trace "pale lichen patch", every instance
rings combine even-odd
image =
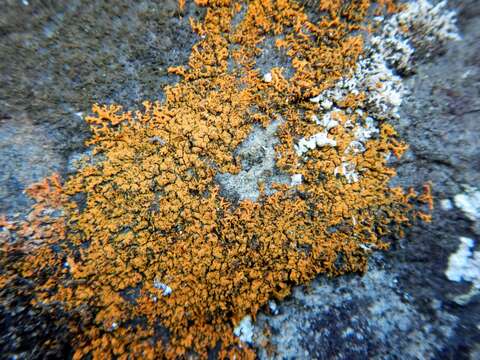
[[[312,150],[318,147],[334,147],[337,145],[336,141],[328,137],[328,133],[324,131],[313,135],[313,136],[306,138],[301,138],[295,147],[296,152],[298,156],[302,156],[310,150]]]
[[[460,244],[456,252],[450,255],[448,262],[448,267],[446,270],[445,274],[448,279],[452,281],[459,282],[463,281],[472,283],[471,290],[466,294],[461,295],[454,298],[457,303],[463,305],[469,302],[471,298],[480,292],[480,251],[474,251],[475,242],[473,239],[465,237],[460,237]]]
[[[254,329],[252,322],[252,318],[250,315],[246,315],[234,329],[234,335],[238,337],[241,341],[247,343],[252,343],[253,341]]]
[[[404,10],[394,15],[389,19],[383,22],[381,34],[373,37],[372,42],[373,47],[377,49],[389,63],[401,72],[412,72],[414,60],[416,53],[420,53],[424,57],[431,57],[433,53],[443,48],[448,41],[460,39],[456,25],[456,13],[447,9],[447,1],[438,2],[436,5],[432,5],[428,0],[420,0],[407,3]],[[384,20],[382,16],[378,20]]]
[[[466,187],[465,192],[460,194],[455,195],[454,200],[456,207],[462,210],[469,219],[473,221],[478,221],[480,218],[480,190],[470,187]]]
[[[440,203],[442,209],[447,211],[453,209],[453,204],[451,200],[449,199],[442,199],[441,198]]]

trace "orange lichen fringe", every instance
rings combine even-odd
[[[66,226],[62,211],[67,204],[67,198],[63,192],[58,174],[55,174],[32,186],[25,191],[36,201],[31,210],[23,219],[12,219],[0,218],[0,297],[7,288],[14,289],[17,279],[26,279],[28,283],[34,283],[35,302],[41,302],[43,298],[48,298],[52,290],[61,282],[65,272],[62,266],[62,259],[64,255],[54,249],[55,245],[62,243],[66,237]]]
[[[5,218],[0,218],[0,227],[3,227],[4,231],[0,236],[3,246],[7,243],[18,248],[27,246],[29,250],[48,243],[57,242],[59,238],[61,239],[65,238],[66,230],[63,218],[54,214],[56,211],[60,211],[67,202],[67,198],[63,191],[58,173],[53,175],[41,181],[30,186],[25,192],[36,201],[27,215],[24,221],[9,221]],[[11,232],[15,234],[14,242],[11,236],[8,237],[9,241],[7,242],[7,232]],[[23,240],[28,239],[28,241]]]
[[[185,8],[185,0],[178,0],[178,5],[180,12],[183,12]]]
[[[88,162],[61,187],[56,176],[34,186],[27,192],[38,201],[30,217],[22,225],[1,220],[4,251],[10,251],[15,236],[42,240],[56,238],[58,249],[53,251],[50,243],[1,270],[0,286],[7,286],[11,276],[35,277],[35,269],[49,267],[50,278],[40,283],[36,302],[61,304],[65,312],[75,312],[81,320],[71,325],[76,360],[90,355],[95,359],[206,357],[209,351],[219,347],[219,358],[254,358],[254,352],[233,335],[233,327],[247,314],[255,315],[270,298],[283,299],[294,285],[306,283],[319,274],[337,275],[365,271],[370,249],[386,249],[382,236],[399,230],[416,214],[411,199],[415,194],[388,188],[388,182],[396,172],[387,166],[385,154],[391,152],[400,157],[405,148],[389,124],[382,124],[379,138],[369,140],[361,157],[345,152],[353,136],[341,126],[329,130],[337,142],[337,147],[310,150],[308,159],[301,159],[292,147],[296,139],[318,133],[318,126],[305,118],[304,113],[314,110],[309,100],[350,72],[362,51],[362,38],[355,33],[363,24],[370,3],[366,0],[346,2],[339,8],[333,6],[339,2],[322,2],[329,13],[315,23],[309,21],[301,6],[289,0],[254,0],[245,4],[224,0],[196,0],[197,5],[208,6],[204,23],[190,21],[202,39],[193,47],[188,66],[169,69],[184,78],[180,83],[167,89],[164,104],[145,102],[143,111],[125,112],[118,106],[93,106],[94,115],[85,119],[91,126],[92,136],[88,143],[94,150],[94,161]],[[277,166],[287,174],[302,174],[304,182],[296,187],[277,185],[274,195],[262,194],[258,202],[244,201],[234,205],[220,195],[214,177],[220,172],[236,173],[241,169],[233,151],[247,136],[256,122],[265,125],[278,118],[284,119],[277,133],[279,138]],[[286,80],[280,68],[271,69],[272,82],[264,82],[254,63],[262,40],[271,35],[282,35],[276,44],[291,57],[295,75]],[[348,121],[357,127],[364,118],[347,114],[345,107],[355,109],[363,106],[362,98],[350,96],[337,104],[341,109],[334,116],[342,124]],[[358,182],[350,183],[334,170],[345,161],[353,162],[361,176]],[[63,225],[45,229],[45,207],[60,208],[65,212],[53,222],[68,221],[68,234]],[[243,7],[247,7],[244,19],[233,29],[230,21]],[[432,205],[430,187],[418,200]],[[85,196],[85,204],[79,206],[72,199],[77,193]]]

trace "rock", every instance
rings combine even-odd
[[[475,0],[448,3],[457,13],[461,40],[441,43],[441,49],[425,48],[425,59],[415,56],[415,74],[402,78],[395,71],[383,72],[381,80],[390,79],[392,86],[373,91],[368,101],[382,111],[386,109],[398,118],[393,124],[410,148],[400,161],[391,160],[398,174],[390,185],[413,186],[418,190],[427,181],[432,181],[435,198],[443,201],[434,210],[432,224],[415,223],[403,239],[392,238],[389,252],[374,255],[365,276],[351,275],[334,279],[320,277],[309,286],[296,288],[292,296],[258,315],[256,323],[247,315],[235,334],[255,346],[261,359],[272,357],[262,344],[271,343],[278,358],[474,358],[480,353],[480,303],[477,295],[466,297],[476,282],[478,243],[478,207],[464,185],[478,189],[480,182],[480,48],[480,3]],[[118,1],[107,6],[101,1],[52,2],[47,6],[34,2],[5,0],[0,13],[0,175],[0,212],[10,214],[23,211],[30,205],[22,190],[29,185],[56,170],[66,177],[73,170],[70,162],[84,152],[88,130],[82,118],[94,102],[119,103],[134,110],[143,99],[162,100],[162,86],[175,82],[179,79],[166,73],[170,65],[186,64],[191,47],[196,40],[188,21],[190,16],[202,18],[204,11],[188,1],[183,16],[176,14],[176,2]],[[70,350],[66,329],[57,321],[64,316],[60,309],[36,313],[29,310],[28,284],[18,284],[25,296],[19,297],[8,289],[0,308],[0,346],[2,355],[23,358],[67,357]],[[240,175],[222,174],[217,179],[226,197],[255,200],[258,196],[258,179],[265,182],[267,192],[272,182],[297,183],[302,179],[277,172],[274,165],[275,127],[265,129],[255,128],[249,138],[236,150],[242,166]],[[293,72],[289,58],[275,48],[275,39],[267,39],[258,46],[263,50],[256,63],[260,74],[266,74],[274,67],[283,65],[287,79]],[[334,110],[337,103],[320,94],[309,100],[324,111]],[[380,64],[362,63],[371,73],[367,80],[378,79]],[[51,339],[54,345],[48,352],[40,345]],[[358,91],[347,84],[337,91]],[[318,8],[307,4],[313,16]],[[408,64],[399,60],[399,71]],[[150,139],[161,144],[163,139]]]

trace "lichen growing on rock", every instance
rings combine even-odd
[[[455,22],[455,12],[448,10],[446,1],[441,1],[434,5],[426,0],[419,0],[407,3],[402,11],[396,14],[383,23],[381,33],[372,38],[372,44],[395,69],[401,72],[409,72],[413,70],[415,60],[432,57],[437,52],[442,51],[448,41],[460,39]]]
[[[368,86],[377,89],[375,99],[366,94],[364,85],[357,87],[355,72],[362,68],[363,38],[357,31],[365,28],[370,1],[322,2],[322,10],[328,12],[316,23],[310,22],[299,4],[289,0],[240,2],[196,0],[208,9],[204,22],[190,21],[201,40],[193,47],[188,66],[169,69],[183,78],[177,85],[166,88],[166,102],[144,102],[144,110],[133,113],[116,106],[94,105],[93,115],[86,118],[93,134],[88,141],[94,161],[84,161],[77,172],[61,186],[55,177],[37,189],[47,188],[48,197],[34,191],[38,201],[62,212],[54,216],[56,227],[40,237],[52,240],[2,268],[0,287],[8,287],[12,277],[25,276],[38,284],[32,306],[58,305],[75,320],[68,323],[75,347],[75,358],[101,358],[205,356],[215,349],[220,357],[254,357],[252,350],[234,336],[234,328],[273,299],[284,299],[294,285],[308,282],[319,274],[338,275],[350,272],[364,272],[371,249],[387,249],[383,236],[400,231],[414,217],[429,218],[414,205],[418,203],[433,204],[428,186],[422,196],[387,186],[395,170],[387,166],[388,155],[401,156],[406,147],[386,120],[393,119],[397,102],[384,78],[369,74]],[[242,172],[242,163],[234,154],[255,126],[268,127],[280,118],[275,148],[277,169],[296,181],[271,185],[275,192],[266,193],[264,184],[258,183],[258,199],[233,202],[221,195],[217,174]],[[276,45],[287,53],[296,72],[287,80],[281,68],[272,68],[267,79],[255,66],[260,44],[266,36],[277,36]],[[36,230],[45,222],[43,208],[24,221],[1,221],[3,253],[10,254],[19,234],[22,245],[28,243],[30,235],[22,233],[19,227]],[[351,80],[354,85],[334,91],[338,83]],[[232,28],[232,19],[244,9],[244,17]],[[315,116],[328,112],[328,118],[315,122]],[[319,100],[331,90],[336,97]],[[36,280],[37,270],[46,276]]]
[[[471,289],[468,293],[457,296],[454,297],[454,301],[461,305],[467,304],[473,297],[479,293],[480,285],[480,251],[474,251],[475,244],[474,240],[466,237],[460,237],[460,244],[457,251],[450,255],[447,268],[445,274],[448,279],[452,281],[459,282],[463,281],[472,283]]]

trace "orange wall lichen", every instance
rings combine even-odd
[[[192,22],[192,27],[202,37],[192,50],[188,66],[169,69],[183,78],[177,85],[167,88],[165,103],[144,102],[144,111],[126,113],[118,106],[93,106],[93,116],[86,117],[93,134],[88,143],[94,150],[95,161],[87,163],[62,186],[56,176],[28,190],[38,202],[25,222],[2,220],[4,254],[12,250],[12,233],[26,244],[32,239],[52,239],[60,248],[53,252],[50,241],[36,243],[37,248],[14,264],[6,264],[1,273],[0,286],[7,286],[11,276],[35,277],[36,269],[48,268],[49,280],[39,282],[37,302],[62,304],[65,311],[78,313],[79,323],[71,323],[76,359],[91,354],[95,358],[179,357],[195,354],[202,358],[217,345],[221,345],[220,357],[254,357],[253,352],[233,336],[233,328],[245,314],[255,315],[270,298],[283,299],[294,285],[306,283],[319,274],[337,275],[365,271],[369,249],[386,249],[381,235],[397,231],[414,215],[427,216],[414,210],[415,199],[432,205],[429,187],[423,196],[411,198],[400,189],[389,189],[388,182],[395,173],[386,163],[385,154],[391,151],[399,157],[405,148],[389,124],[381,124],[380,136],[367,142],[362,156],[354,156],[345,151],[354,137],[342,125],[328,131],[336,139],[337,147],[312,149],[305,160],[293,150],[296,139],[313,135],[319,129],[301,114],[314,110],[309,99],[330,87],[353,68],[362,52],[363,40],[356,32],[364,25],[364,17],[370,5],[369,1],[351,1],[339,7],[337,2],[321,2],[327,14],[317,23],[310,22],[299,4],[285,0],[254,0],[247,4],[230,1],[195,1],[208,9],[204,23]],[[278,129],[277,165],[285,174],[302,174],[303,183],[297,186],[275,185],[277,192],[269,197],[263,194],[257,202],[243,201],[235,205],[220,196],[214,177],[219,172],[239,173],[240,165],[233,153],[257,122],[265,126],[280,116],[284,120]],[[272,82],[265,82],[255,66],[260,44],[265,36],[284,34],[277,44],[291,57],[295,73],[291,79],[284,78],[281,69],[272,69]],[[361,176],[358,182],[350,183],[334,170],[346,161],[354,163]],[[353,126],[361,126],[362,117],[339,110],[334,116],[340,124],[350,121]],[[337,105],[344,110],[362,106],[362,96],[349,96]],[[242,22],[232,30],[231,19],[242,7],[249,7]],[[45,217],[45,207],[62,209],[64,215],[51,219]],[[85,208],[80,209],[72,199],[79,192],[86,196]],[[168,330],[168,341],[162,341],[157,329]],[[228,59],[235,61],[236,67],[229,71]]]

